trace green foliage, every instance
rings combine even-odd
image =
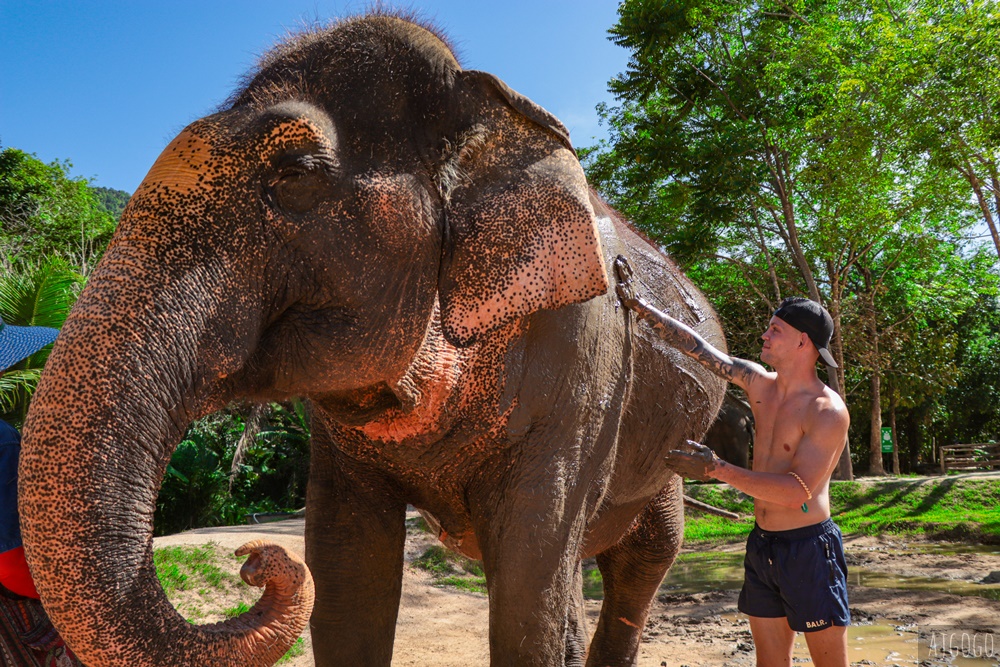
[[[603,599],[603,578],[594,561],[583,565],[583,591],[585,599]]]
[[[442,546],[434,545],[428,549],[414,561],[414,566],[418,568],[434,574],[445,574],[453,572],[454,555]]]
[[[298,509],[305,505],[305,494],[309,467],[310,417],[305,403],[298,400],[285,404],[272,404],[268,407],[262,428],[251,440],[241,457],[245,463],[238,465],[231,493],[239,496],[249,505],[272,505],[282,508]],[[230,453],[229,460],[234,458]]]
[[[81,275],[88,275],[103,253],[116,225],[116,217],[105,209],[85,179],[69,177],[70,163],[56,161],[46,164],[24,151],[9,147],[0,150],[0,265],[9,270],[16,263],[41,263],[57,256],[74,266]]]
[[[198,527],[243,524],[249,514],[299,510],[305,505],[305,488],[308,475],[310,425],[305,405],[297,401],[286,405],[272,404],[263,409],[263,430],[248,433],[245,413],[235,407],[215,413],[192,424],[171,457],[158,498],[154,522],[155,534],[162,535]],[[241,452],[237,465],[231,464],[240,448]]]
[[[244,602],[241,602],[224,610],[224,616],[228,619],[237,617],[251,610],[251,606]]]
[[[945,443],[965,443],[988,442],[1000,438],[1000,317],[1000,309],[996,297],[983,294],[976,305],[963,314],[956,326],[964,335],[956,340],[956,363],[953,367],[957,374],[952,385],[945,394],[934,417],[935,432],[940,434],[940,440]]]
[[[84,280],[62,260],[55,258],[38,265],[22,264],[15,269],[0,273],[0,315],[5,323],[17,326],[39,326],[61,329]],[[18,427],[23,423],[30,401],[51,348],[47,347],[15,365],[0,376],[0,417]]]
[[[92,187],[91,190],[96,200],[100,204],[101,208],[113,216],[116,220],[120,219],[121,214],[130,199],[131,195],[124,191],[102,187]]]
[[[856,462],[867,466],[868,448],[853,444],[868,437],[870,409],[898,410],[907,452],[904,468],[929,452],[928,420],[940,410],[942,398],[962,380],[988,381],[988,377],[957,371],[958,354],[970,349],[989,349],[963,316],[996,290],[996,257],[986,261],[982,243],[969,243],[970,229],[1000,204],[1000,181],[997,176],[999,85],[995,76],[1000,19],[995,3],[873,2],[866,0],[804,0],[796,3],[704,0],[625,0],[611,39],[632,53],[627,70],[609,82],[618,104],[598,109],[609,128],[609,140],[580,152],[589,177],[602,194],[672,255],[718,307],[733,354],[753,358],[759,353],[759,335],[781,297],[800,294],[825,302],[835,319],[834,355],[845,363],[828,381],[845,396],[852,414],[852,448]],[[996,424],[1000,403],[996,407],[982,422]]]
[[[738,521],[694,510],[686,510],[684,543],[708,541],[731,541],[745,538],[754,523],[753,499],[727,485],[709,484],[690,484],[685,484],[685,493],[695,499],[721,509],[737,513],[742,517]]]
[[[442,578],[437,581],[437,585],[456,588],[468,592],[483,594],[487,594],[488,590],[484,576],[461,577],[459,576],[448,576]]]
[[[917,481],[859,485],[855,483],[837,483],[831,487],[831,502],[836,511],[835,519],[845,533],[882,534],[922,534],[931,537],[973,540],[994,543],[1000,542],[1000,481],[943,478],[933,482]]]

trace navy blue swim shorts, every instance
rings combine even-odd
[[[748,538],[744,563],[745,579],[738,603],[739,610],[747,615],[768,618],[787,617],[790,628],[798,632],[818,631],[833,626],[845,626],[850,624],[846,584],[847,569],[840,530],[830,518],[818,524],[785,531],[763,531],[756,523]]]

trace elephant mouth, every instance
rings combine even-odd
[[[354,426],[359,427],[376,420],[381,416],[393,410],[401,410],[404,406],[396,394],[384,381],[371,386],[342,392],[333,392],[324,394],[319,400],[325,412],[334,420],[347,426]]]

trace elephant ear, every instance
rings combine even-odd
[[[437,181],[445,204],[446,234],[439,285],[444,335],[455,345],[468,346],[486,333],[537,310],[582,302],[608,291],[608,280],[586,180],[564,126],[552,115],[493,76],[479,71],[462,71],[455,80],[463,129],[446,145]]]

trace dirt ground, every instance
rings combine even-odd
[[[1000,629],[1000,602],[978,597],[957,595],[941,590],[878,588],[857,585],[849,579],[850,604],[855,624],[849,635],[852,665],[915,664],[915,629],[933,626],[967,629]],[[433,585],[432,575],[408,565],[405,571],[393,662],[394,666],[464,667],[488,664],[488,605],[486,596]],[[747,619],[736,611],[737,591],[713,591],[686,595],[660,595],[648,621],[638,667],[743,667],[755,664]],[[944,555],[932,545],[866,537],[848,539],[845,543],[850,568],[900,577],[930,577],[955,581],[956,587],[995,586],[1000,582],[1000,553],[967,550],[960,545]],[[180,544],[199,545],[214,541],[229,550],[258,537],[272,539],[302,554],[304,520],[298,519],[269,524],[198,530],[156,539],[156,547]],[[407,543],[407,562],[411,561],[436,541],[427,534],[411,530]],[[796,665],[812,665],[800,636],[796,650]],[[591,632],[595,628],[601,602],[587,601]],[[311,651],[287,664],[296,667],[313,666]],[[742,544],[719,547],[718,551],[742,551]],[[996,660],[969,664],[998,664]]]

